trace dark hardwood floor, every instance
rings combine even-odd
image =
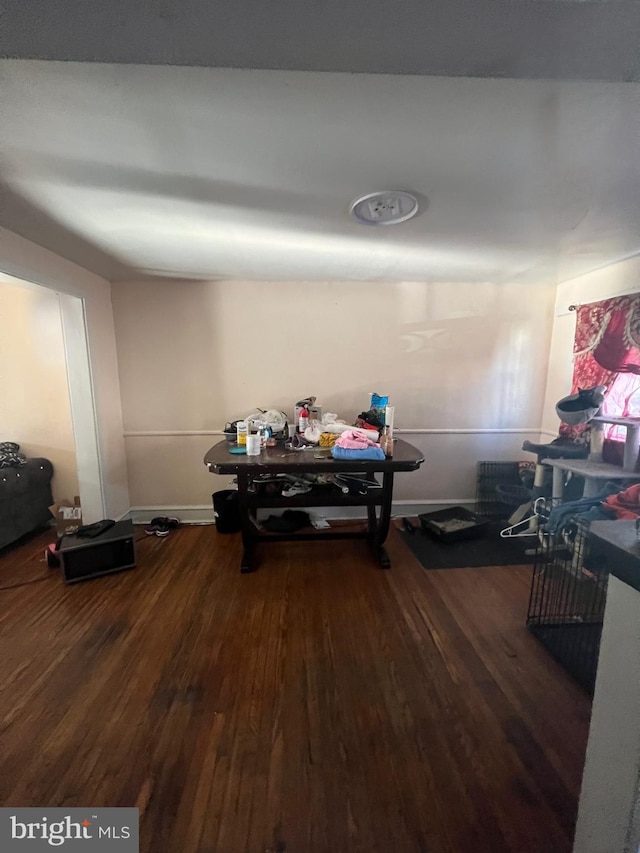
[[[591,702],[524,628],[531,568],[517,567],[424,571],[393,529],[388,541],[393,570],[377,570],[362,542],[275,543],[261,549],[261,569],[253,575],[239,575],[240,539],[202,526],[179,528],[166,539],[140,536],[137,569],[67,587],[42,561],[45,536],[0,554],[0,586],[43,580],[0,591],[0,803],[13,806],[139,806],[141,817],[141,851],[167,853],[413,853],[564,853],[570,851]]]

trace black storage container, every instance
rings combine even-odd
[[[66,535],[62,538],[58,551],[62,567],[62,572],[65,582],[72,583],[132,568],[136,565],[134,528],[131,520],[121,520],[100,534],[92,538],[80,538],[75,535]]]
[[[231,489],[218,491],[212,494],[212,498],[217,531],[220,533],[233,533],[240,530],[240,519],[238,497],[238,491]]]
[[[470,511],[463,507],[453,507],[429,513],[418,515],[423,530],[444,542],[456,542],[479,537],[485,534],[490,522],[489,520]]]

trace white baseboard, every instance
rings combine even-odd
[[[135,524],[148,524],[152,518],[159,516],[176,517],[184,524],[214,524],[213,505],[192,505],[190,506],[143,506],[131,507],[128,516]]]
[[[191,506],[144,506],[132,507],[126,517],[131,519],[134,524],[147,524],[156,516],[178,517],[183,524],[214,524],[213,506],[204,505],[193,505]],[[430,512],[451,506],[463,506],[469,509],[474,509],[475,498],[452,499],[404,500],[394,501],[392,505],[392,517],[414,516],[424,512]],[[307,509],[312,518],[340,519],[357,518],[366,518],[366,507],[330,507],[313,507]],[[279,509],[260,510],[260,518],[269,514],[280,515],[285,508]]]

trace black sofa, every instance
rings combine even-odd
[[[25,535],[47,525],[52,519],[49,508],[53,503],[51,484],[53,469],[52,463],[47,458],[31,458],[16,466],[0,468],[0,548],[3,548]]]

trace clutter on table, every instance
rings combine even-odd
[[[370,397],[369,408],[360,412],[351,424],[340,418],[337,413],[325,411],[317,404],[315,396],[309,396],[296,401],[291,419],[282,411],[275,409],[257,409],[241,419],[227,422],[224,428],[225,437],[232,447],[230,452],[239,452],[241,448],[250,455],[257,455],[266,447],[275,446],[277,442],[283,442],[286,449],[301,450],[319,448],[330,452],[334,458],[379,459],[393,456],[393,425],[395,409],[388,405],[389,396],[372,393]],[[343,442],[339,440],[348,433]]]

